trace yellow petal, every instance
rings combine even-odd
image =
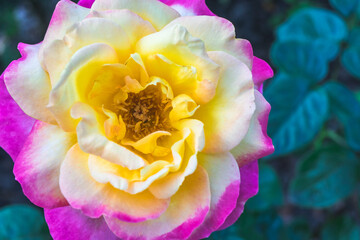
[[[101,43],[96,43],[83,48],[74,54],[61,76],[60,80],[54,87],[50,93],[50,97],[48,107],[55,117],[60,126],[66,131],[74,131],[78,121],[71,118],[70,114],[70,110],[73,104],[78,101],[86,101],[89,92],[94,80],[94,75],[101,69],[104,64],[118,63],[118,58],[115,50],[108,45]]]
[[[193,97],[195,101],[201,104],[209,101],[214,97],[219,74],[219,66],[209,58],[206,52],[204,44],[200,39],[192,37],[185,28],[179,25],[174,25],[173,27],[164,29],[159,32],[147,36],[143,38],[138,42],[136,50],[143,58],[146,65],[148,60],[156,54],[161,54],[174,63],[184,66],[192,66],[196,68],[198,74],[197,77],[200,84],[195,84],[197,88]]]
[[[157,146],[158,146],[157,141],[160,137],[166,136],[170,136],[171,135],[169,132],[163,131],[158,131],[153,133],[152,133],[139,140],[135,142],[127,139],[122,140],[121,142],[123,145],[135,147],[134,148],[137,150],[145,154],[150,154],[154,152]]]
[[[170,113],[169,116],[171,122],[174,122],[184,118],[187,118],[193,116],[195,112],[199,107],[193,99],[187,95],[183,94],[176,96],[172,101],[172,106],[173,108]]]
[[[109,110],[107,110],[103,108],[103,113],[109,117],[104,123],[105,134],[109,139],[113,139],[117,141],[119,141],[123,139],[126,133],[126,126],[122,119],[121,115],[117,116],[116,114]]]

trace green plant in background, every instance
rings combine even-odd
[[[48,228],[43,216],[43,213],[36,208],[30,206],[24,205],[12,205],[0,209],[0,239],[3,240],[50,240],[51,238],[49,233]]]
[[[277,70],[277,74],[265,89],[265,95],[272,107],[268,130],[276,149],[275,153],[262,161],[260,165],[260,193],[248,202],[243,217],[230,229],[213,234],[212,239],[242,239],[246,240],[257,239],[293,239],[360,240],[360,213],[359,209],[360,169],[360,104],[359,100],[360,72],[360,0],[329,0],[335,11],[314,7],[302,8],[294,13],[276,29],[276,39],[271,50],[271,59]],[[282,171],[292,171],[286,167],[296,162],[295,172],[283,179],[283,187],[273,166]],[[319,215],[317,222],[312,219],[312,215]]]

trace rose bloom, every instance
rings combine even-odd
[[[57,5],[43,41],[37,45],[19,44],[18,49],[23,57],[12,62],[1,76],[0,143],[15,161],[14,173],[26,196],[35,204],[43,208],[50,232],[54,239],[129,239],[133,240],[168,239],[200,239],[208,237],[212,232],[232,225],[242,213],[246,201],[258,192],[258,171],[257,160],[273,152],[272,140],[265,134],[270,107],[261,93],[263,81],[273,76],[273,72],[267,63],[253,56],[251,44],[245,39],[236,39],[233,25],[225,19],[215,16],[206,6],[204,0],[112,0],[80,1],[79,5],[68,0],[62,0]]]

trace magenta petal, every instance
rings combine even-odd
[[[259,186],[258,179],[259,178],[258,171],[258,161],[254,161],[240,168],[241,180],[240,190],[240,194],[238,199],[236,208],[233,211],[227,218],[223,224],[218,230],[221,230],[226,228],[234,224],[238,219],[242,213],[244,209],[245,204],[248,199],[254,196],[258,193]]]
[[[107,225],[102,217],[96,219],[90,218],[82,214],[80,210],[76,210],[70,207],[61,207],[63,208],[47,209],[44,210],[45,216],[46,221],[49,227],[50,233],[54,240],[114,240],[118,239],[109,229]]]
[[[10,155],[13,160],[15,160],[24,144],[35,122],[35,120],[24,113],[17,104],[12,98],[8,92],[4,83],[3,73],[0,78],[0,94],[1,98],[0,103],[0,146]]]
[[[183,16],[203,15],[216,16],[207,6],[205,2],[205,0],[159,0],[169,6],[170,6],[176,10]]]
[[[59,177],[60,167],[67,151],[76,141],[76,135],[71,133],[67,133],[57,126],[46,123],[45,122],[37,121],[34,126],[21,151],[16,160],[14,167],[14,172],[16,180],[21,184],[24,194],[35,204],[44,208],[55,208],[69,205],[60,190],[59,181]]]
[[[253,62],[253,66],[252,70],[253,78],[254,83],[257,89],[262,93],[262,90],[263,82],[268,79],[273,77],[274,73],[272,69],[269,65],[268,63],[261,59],[256,57],[254,57]]]
[[[78,3],[78,5],[83,6],[81,7],[91,8],[92,4],[96,1],[94,0],[80,0]]]

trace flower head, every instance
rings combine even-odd
[[[1,145],[16,160],[14,172],[25,193],[34,204],[44,208],[47,222],[54,239],[100,239],[199,239],[207,237],[213,232],[231,225],[240,215],[247,199],[257,193],[257,159],[273,152],[272,140],[265,134],[270,107],[261,94],[262,82],[272,76],[272,70],[264,61],[253,57],[251,45],[246,39],[236,39],[233,25],[225,19],[215,16],[206,6],[204,1],[109,0],[81,1],[78,5],[67,0],[63,0],[58,3],[43,42],[36,45],[19,44],[19,49],[23,57],[13,62],[2,75],[8,92],[2,83],[0,90],[6,105],[1,105],[2,128]]]

